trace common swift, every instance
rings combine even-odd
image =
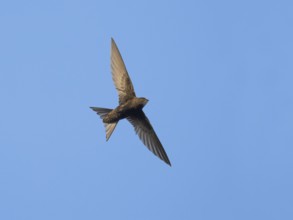
[[[116,126],[121,119],[127,119],[134,127],[135,131],[145,146],[157,156],[166,163],[171,166],[170,161],[164,149],[151,124],[149,120],[143,111],[143,107],[147,104],[148,100],[145,98],[138,98],[135,93],[134,88],[121,55],[117,46],[115,42],[112,37],[111,42],[111,66],[112,78],[114,82],[116,88],[118,92],[119,100],[119,106],[114,109],[103,108],[95,107],[89,107],[98,114],[103,121],[106,129],[106,140],[108,141]]]

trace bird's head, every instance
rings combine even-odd
[[[143,107],[147,104],[149,100],[145,98],[141,97],[143,98],[139,98],[140,102],[140,103],[142,106]]]

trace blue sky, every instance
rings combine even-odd
[[[127,1],[16,1],[0,2],[0,98],[1,102],[0,133],[0,219],[10,220],[119,219],[188,219],[212,220],[293,219],[293,135],[293,40],[293,1]],[[111,77],[110,68],[110,37],[115,39],[123,57],[137,94],[150,100],[145,110],[168,154],[173,166],[169,167],[147,150],[140,141],[127,121],[120,122],[110,140],[106,143],[103,123],[88,106],[116,107],[118,99]]]

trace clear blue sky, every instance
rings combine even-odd
[[[226,220],[293,219],[293,12],[293,1],[202,1],[76,1],[0,1],[0,113],[0,220],[78,220],[83,219],[168,220]],[[111,77],[110,68],[110,37],[115,39],[124,59],[138,96],[143,96],[150,100],[145,110],[168,154],[173,166],[169,167],[147,150],[140,141],[127,121],[120,122],[110,140],[106,143],[103,123],[88,106],[116,107],[118,99]]]

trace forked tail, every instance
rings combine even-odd
[[[106,131],[106,140],[108,141],[116,126],[118,122],[118,121],[114,123],[104,123],[104,124]],[[113,110],[111,109],[95,107],[90,107],[91,109],[97,113],[100,117],[102,119],[111,111]]]

